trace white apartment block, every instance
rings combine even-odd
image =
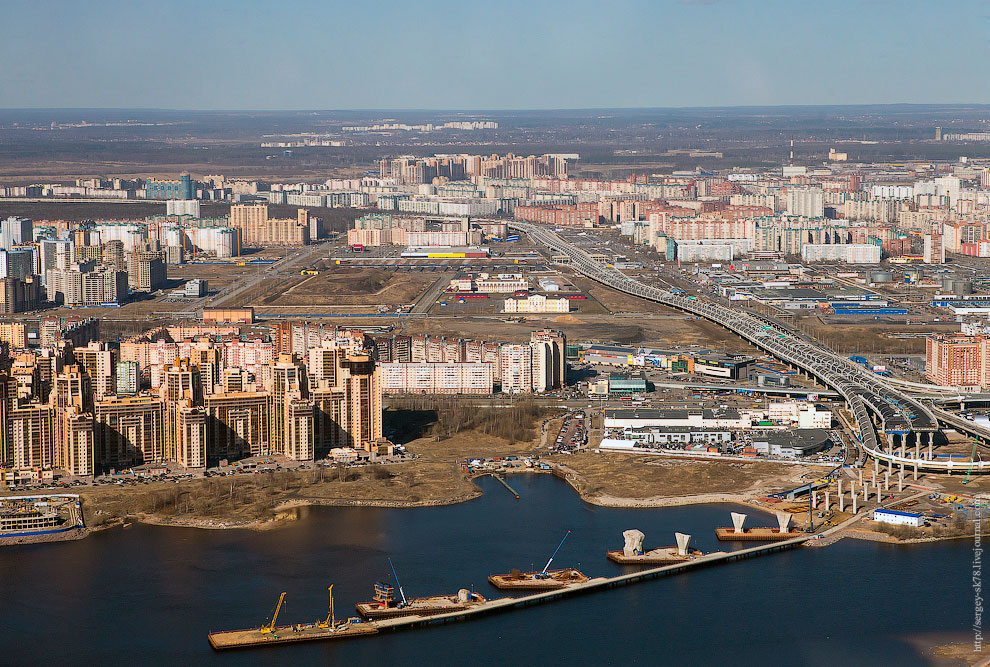
[[[478,394],[485,395],[493,393],[493,384],[494,380],[492,364],[479,362],[469,363],[416,363],[390,362],[379,364],[381,385],[384,393],[462,394]]]

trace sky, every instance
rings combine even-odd
[[[250,110],[343,109],[532,109],[908,103],[990,103],[990,0],[613,0],[411,0],[153,1],[3,0],[0,9],[0,108],[142,108]]]

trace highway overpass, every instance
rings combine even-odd
[[[550,251],[570,256],[571,266],[587,277],[615,290],[646,299],[707,319],[733,332],[781,360],[812,375],[844,398],[856,420],[859,438],[865,451],[878,458],[894,456],[893,451],[885,455],[883,444],[877,433],[877,427],[904,442],[907,437],[914,435],[916,443],[920,445],[922,436],[928,433],[928,445],[939,427],[938,420],[929,407],[886,382],[882,378],[824,346],[790,330],[770,319],[694,296],[679,295],[638,282],[611,267],[594,261],[586,251],[566,241],[550,229],[528,223],[512,222],[509,227],[525,233],[536,243]]]

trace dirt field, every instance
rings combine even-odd
[[[811,471],[798,466],[763,462],[743,463],[693,461],[629,454],[604,454],[581,453],[572,455],[555,455],[553,461],[578,474],[575,484],[582,496],[592,500],[604,496],[635,499],[666,498],[700,494],[723,493],[760,495],[792,486],[809,476],[813,478],[821,474],[820,470]]]
[[[279,306],[378,304],[411,304],[431,285],[438,279],[444,277],[439,274],[403,274],[367,268],[335,267],[314,276],[300,276],[284,284],[276,291],[255,302],[256,305]]]
[[[794,321],[794,325],[838,352],[852,354],[856,353],[909,354],[923,354],[926,350],[926,339],[922,337],[904,339],[886,337],[891,332],[912,332],[918,330],[907,324],[852,324],[824,323],[814,316],[798,317]],[[923,330],[930,333],[947,332],[959,332],[959,323],[932,323],[925,325]]]

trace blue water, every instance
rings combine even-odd
[[[466,586],[492,598],[501,595],[486,582],[488,573],[542,567],[567,528],[572,531],[554,566],[577,566],[592,577],[628,571],[604,559],[605,550],[622,547],[621,531],[635,527],[646,532],[646,547],[674,544],[674,530],[693,534],[692,544],[705,551],[727,548],[714,539],[713,527],[731,525],[728,512],[741,509],[727,504],[657,509],[609,509],[583,503],[566,484],[549,476],[519,475],[509,480],[523,498],[517,501],[494,480],[482,479],[483,497],[451,507],[407,509],[315,508],[299,521],[275,531],[211,531],[138,525],[102,532],[81,541],[0,549],[0,599],[4,629],[0,665],[205,664],[278,665],[282,664],[577,665],[926,665],[902,637],[922,633],[967,631],[973,606],[970,586],[971,544],[964,541],[903,547],[845,540],[826,548],[803,548],[461,623],[340,642],[315,643],[222,653],[213,652],[205,638],[209,631],[259,626],[282,591],[289,593],[279,623],[316,620],[326,614],[327,586],[333,582],[338,617],[353,615],[353,602],[370,598],[373,582],[388,576],[386,556],[392,556],[407,596],[449,593]],[[772,525],[771,517],[746,508],[751,525]]]

